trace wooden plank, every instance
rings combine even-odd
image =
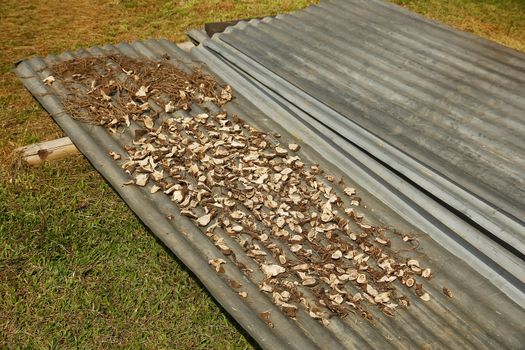
[[[32,166],[41,164],[45,161],[50,161],[60,159],[74,154],[78,154],[79,152],[75,145],[71,141],[68,136],[62,138],[33,144],[16,149],[15,152],[20,155],[22,161],[27,164]]]

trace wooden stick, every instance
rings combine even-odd
[[[20,156],[25,163],[32,166],[41,164],[45,161],[57,160],[73,154],[78,154],[79,152],[75,145],[71,141],[67,136],[62,138],[33,144],[19,148],[14,151],[21,155]]]

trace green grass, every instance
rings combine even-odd
[[[0,228],[2,244],[0,251],[0,347],[41,348],[77,347],[86,348],[111,348],[115,346],[133,348],[245,348],[250,345],[202,288],[170,253],[150,235],[130,211],[82,158],[78,157],[14,175],[0,190]]]
[[[31,169],[12,166],[11,150],[24,144],[64,136],[61,131],[23,88],[10,71],[14,62],[30,55],[43,55],[90,45],[152,37],[162,37],[177,41],[183,40],[185,29],[213,21],[269,15],[302,7],[312,2],[308,0],[219,1],[117,0],[76,0],[74,11],[66,1],[2,0],[0,4],[0,176],[0,349],[39,348],[165,348],[240,349],[252,346],[245,336],[174,256],[163,248],[83,157],[78,156]],[[411,9],[521,50],[525,50],[525,1],[395,0]]]

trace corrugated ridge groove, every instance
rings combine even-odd
[[[361,38],[355,38],[351,35],[345,35],[339,30],[327,37],[315,27],[302,28],[301,22],[308,21],[315,21],[318,17],[311,11],[304,11],[295,13],[276,16],[281,21],[275,21],[274,24],[288,25],[296,30],[302,30],[317,41],[321,47],[329,47],[331,56],[336,52],[340,57],[349,44],[356,49],[356,54],[360,53],[362,57],[366,57],[367,53],[375,56],[383,65],[389,65],[393,68],[401,69],[415,78],[409,82],[420,84],[430,83],[431,87],[437,86],[446,89],[462,88],[457,92],[460,96],[464,96],[470,101],[490,107],[497,103],[502,110],[508,113],[514,118],[521,109],[514,107],[509,103],[501,103],[501,98],[496,98],[493,93],[488,90],[494,86],[489,84],[480,97],[480,84],[475,84],[469,81],[460,80],[450,72],[450,68],[443,65],[438,69],[435,61],[432,65],[427,65],[428,58],[422,57],[418,59],[417,51],[410,52],[408,46],[397,46],[388,48],[380,41],[385,38],[379,33],[373,36],[370,35],[374,28],[370,28],[366,33],[368,36],[365,41]],[[495,120],[499,125],[504,126],[511,131],[515,128],[524,128],[524,123],[522,119],[514,120],[503,119],[505,120]],[[353,21],[346,24],[345,29],[363,30],[367,28]],[[323,8],[317,8],[321,13],[332,18],[343,15],[339,13],[330,12]],[[485,120],[485,113],[494,113],[490,111],[484,111],[475,117]],[[428,78],[429,82],[422,80],[418,81],[418,78]],[[502,93],[502,98],[509,98],[507,94]],[[377,63],[372,60],[371,64]]]
[[[373,19],[366,17],[367,13],[362,14],[354,13],[359,10],[355,8],[351,11],[346,11],[343,9],[338,9],[321,4],[317,6],[312,6],[304,11],[317,16],[316,26],[325,32],[332,30],[345,30],[344,18],[351,19],[350,28],[360,28],[359,35],[366,37],[370,35],[378,35],[383,40],[387,39],[393,44],[406,47],[406,49],[424,56],[430,60],[444,63],[449,69],[453,68],[462,74],[469,74],[477,81],[490,83],[495,90],[509,86],[513,88],[517,88],[523,85],[522,81],[517,82],[499,74],[491,70],[488,71],[481,66],[469,60],[465,61],[460,57],[456,57],[456,51],[450,52],[439,47],[435,47],[433,42],[429,42],[424,36],[419,36],[397,31],[397,27],[389,27],[381,22],[375,22],[375,14]],[[334,13],[335,19],[333,27],[326,27],[320,20],[321,12],[327,11]],[[517,96],[517,95],[511,92],[511,96]],[[300,13],[295,13],[291,15],[300,15]],[[388,22],[388,17],[383,19]]]
[[[434,56],[428,55],[428,47],[422,47],[417,40],[406,41],[404,36],[397,38],[391,36],[395,34],[383,28],[376,26],[370,26],[368,22],[364,19],[359,17],[352,17],[352,21],[348,21],[348,16],[351,15],[346,12],[338,11],[326,6],[314,5],[302,11],[291,13],[285,16],[290,16],[299,18],[309,13],[314,16],[315,21],[309,22],[317,26],[317,31],[324,34],[323,40],[330,40],[331,36],[340,30],[343,31],[354,28],[359,30],[359,36],[372,36],[374,40],[368,44],[376,44],[378,39],[384,41],[388,37],[388,43],[393,42],[400,45],[391,48],[407,53],[400,56],[406,59],[415,62],[421,61],[425,68],[435,71],[437,63],[445,64],[439,73],[450,78],[454,78],[449,72],[468,73],[462,66],[455,67],[455,63],[446,57],[440,59]],[[485,75],[472,75],[473,82],[470,85],[477,88],[482,83],[488,89],[493,89],[488,96],[492,96],[499,93],[498,89],[509,84],[508,80],[501,84],[494,84],[494,81],[482,81],[488,77]],[[509,104],[519,102],[515,98],[508,100],[509,92],[511,96],[520,97],[511,91],[504,90],[497,98],[505,100]],[[228,28],[224,33],[228,33],[235,29],[241,31],[249,25],[243,22]],[[321,21],[322,15],[318,12],[325,12],[330,13],[331,20],[328,27],[323,27],[328,24]],[[329,35],[323,32],[330,29],[335,31]],[[432,61],[433,65],[427,65],[430,58]],[[223,36],[225,41],[229,40],[228,36]],[[283,18],[283,15],[278,15],[277,18]],[[427,53],[425,57],[421,56],[422,53]],[[258,21],[250,21],[252,25]],[[463,84],[469,84],[469,82],[462,81]]]

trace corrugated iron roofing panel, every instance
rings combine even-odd
[[[215,36],[213,41],[204,44],[221,55],[230,55],[237,65],[244,58],[244,71],[252,71],[252,66],[259,65],[267,69],[266,76],[260,79],[268,87],[281,78],[289,85],[276,88],[281,96],[287,88],[299,99],[293,103],[304,110],[330,108],[340,134],[378,158],[451,207],[523,261],[525,250],[525,157],[525,54],[513,50],[425,19],[394,5],[381,1],[325,1],[301,11],[266,19],[240,23]],[[333,121],[327,116],[314,113],[314,117],[325,124]],[[233,47],[236,51],[224,53]]]
[[[402,193],[417,190],[358,149],[349,147],[334,133],[307,119],[304,113],[275,94],[268,93],[220,60],[212,60],[208,50],[196,52],[196,57],[209,59],[209,69],[226,79],[234,88],[236,100],[225,105],[227,110],[238,115],[257,128],[280,133],[282,142],[296,142],[302,145],[301,156],[309,162],[318,163],[331,174],[344,177],[347,183],[355,183],[366,206],[361,209],[368,221],[373,224],[390,226],[404,232],[414,232],[419,236],[420,245],[417,249],[400,253],[408,257],[414,256],[432,268],[435,277],[427,284],[432,300],[426,304],[418,301],[415,296],[409,296],[413,305],[390,318],[373,311],[375,319],[372,323],[354,315],[341,319],[334,317],[326,327],[312,318],[300,307],[295,321],[284,315],[258,287],[262,276],[253,260],[233,241],[230,246],[244,263],[255,270],[251,276],[244,275],[234,264],[226,264],[225,273],[219,274],[207,263],[210,258],[220,257],[229,261],[189,219],[181,215],[177,206],[164,194],[151,195],[148,187],[123,186],[130,178],[109,155],[108,150],[125,154],[124,146],[131,142],[135,125],[123,133],[109,133],[105,128],[79,122],[65,113],[61,105],[65,93],[57,83],[47,87],[42,81],[52,72],[48,69],[54,62],[76,57],[118,52],[132,57],[160,59],[166,53],[174,64],[188,66],[193,59],[168,42],[151,40],[113,46],[97,47],[42,59],[35,58],[19,63],[15,71],[24,84],[63,129],[77,146],[152,231],[188,266],[229,313],[266,349],[286,348],[407,348],[416,347],[492,349],[497,348],[519,348],[523,342],[525,311],[501,292],[497,285],[498,274],[485,267],[482,256],[456,237],[448,228]],[[231,287],[230,280],[241,282],[248,294],[244,299]],[[260,317],[262,311],[270,311],[274,327],[270,328]],[[454,299],[447,298],[441,290],[445,286],[453,291]],[[468,264],[458,256],[462,250],[466,259],[478,261],[477,265]],[[189,115],[201,112],[201,107],[195,105]],[[207,104],[212,111],[217,111],[217,107]],[[434,240],[441,237],[440,245]]]

